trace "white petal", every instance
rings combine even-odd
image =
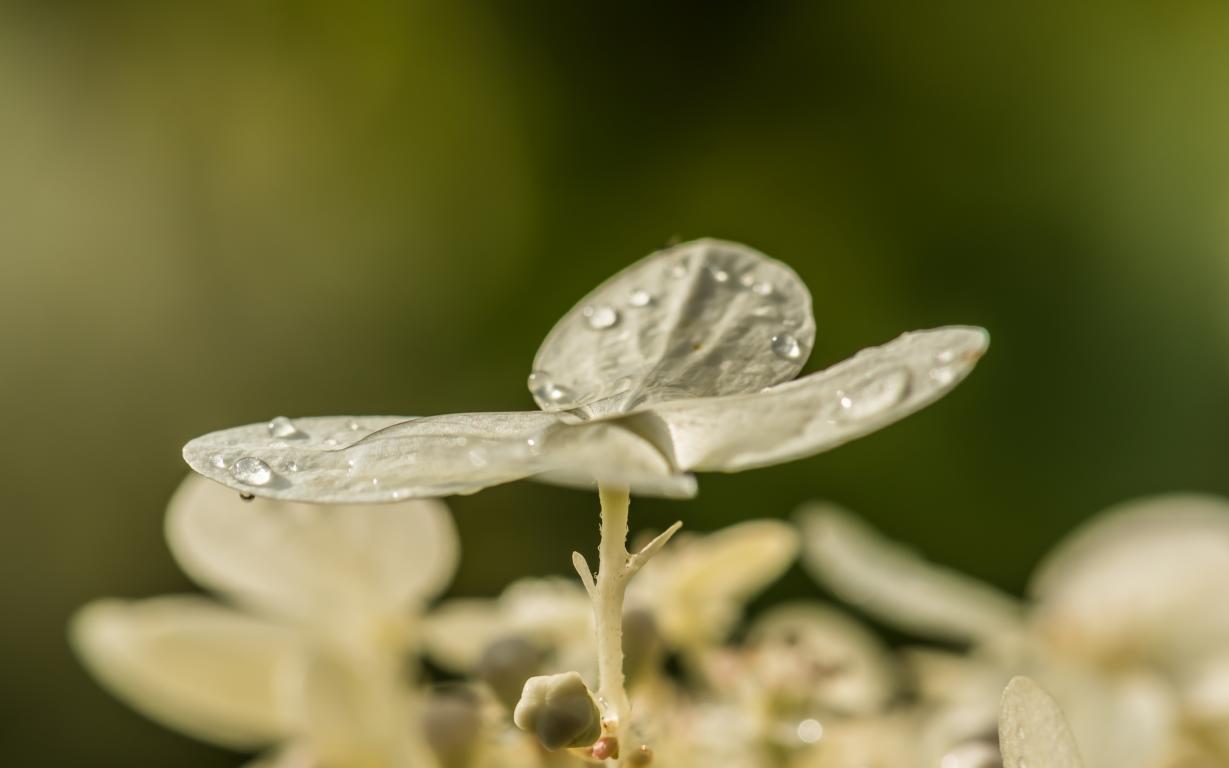
[[[1056,549],[1037,571],[1031,590],[1039,602],[1037,620],[1044,633],[1066,648],[1102,657],[1141,656],[1160,662],[1185,663],[1229,644],[1229,603],[1224,594],[1229,581],[1229,502],[1212,496],[1174,495],[1138,500],[1110,509],[1081,528]]]
[[[651,411],[631,417],[673,460],[675,467],[684,470],[735,472],[805,457],[830,449],[884,427],[936,401],[962,380],[987,349],[988,337],[981,328],[949,327],[906,334],[883,346],[860,351],[856,356],[821,372],[753,394],[676,401],[657,405]]]
[[[410,498],[472,493],[486,487],[522,478],[534,473],[528,441],[557,420],[552,416],[535,412],[464,414],[407,419],[403,417],[323,417],[294,419],[298,436],[283,439],[264,423],[214,432],[191,441],[184,448],[184,458],[195,471],[240,491],[271,498],[320,503],[388,502]],[[242,472],[253,464],[247,459],[262,462],[268,476]]]
[[[1055,701],[1033,681],[1024,677],[1016,677],[1008,685],[1004,692],[1000,714],[999,737],[1005,768],[1080,768],[1082,764],[1070,730],[1062,713]]]
[[[417,500],[381,506],[323,506],[259,499],[244,501],[226,487],[194,475],[185,480],[170,503],[166,524],[168,541],[177,561],[194,580],[272,614],[327,623],[341,622],[342,617],[375,619],[396,615],[438,594],[449,584],[459,557],[456,529],[447,508],[437,500]]]
[[[889,624],[928,636],[959,641],[987,641],[1012,635],[1021,629],[1021,609],[1017,602],[990,586],[943,567],[929,563],[910,550],[886,540],[868,526],[833,505],[813,505],[803,509],[799,517],[803,530],[803,563],[815,578],[843,599]]]
[[[474,670],[487,646],[509,633],[503,627],[502,617],[497,600],[484,598],[458,598],[445,601],[424,619],[422,626],[424,649],[434,662],[454,673],[464,673]]]
[[[744,245],[705,238],[656,252],[609,279],[568,312],[550,332],[536,355],[529,387],[540,407],[548,411],[580,409],[586,418],[627,412],[642,406],[668,400],[749,392],[793,378],[805,362],[813,344],[815,331],[809,292],[792,269]]]
[[[279,437],[269,424],[256,424],[215,432],[193,440],[184,449],[184,457],[194,470],[243,493],[284,500],[341,504],[397,501],[409,498],[473,493],[489,486],[533,476],[567,485],[590,485],[599,480],[629,486],[642,495],[694,496],[694,478],[676,472],[661,453],[642,437],[614,423],[564,424],[554,415],[539,412],[465,413],[404,420],[398,417],[328,417],[295,419],[296,438]]]
[[[280,694],[297,671],[301,652],[296,635],[283,627],[253,619],[198,597],[160,597],[136,602],[105,600],[88,604],[73,617],[70,634],[72,646],[87,668],[108,690],[150,718],[202,740],[240,749],[262,747],[285,737],[289,728]]]
[[[799,700],[842,715],[869,715],[879,712],[896,693],[896,672],[887,648],[865,627],[836,609],[814,602],[779,605],[756,619],[747,633],[747,644],[754,652],[757,685],[794,694]]]
[[[798,553],[798,535],[792,526],[772,519],[741,523],[703,536],[680,536],[646,565],[632,585],[628,603],[651,607],[663,636],[674,646],[688,648],[723,639],[733,628],[748,601],[788,569]]]

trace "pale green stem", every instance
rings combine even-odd
[[[629,491],[624,487],[615,488],[599,485],[601,515],[598,571],[593,595],[598,661],[599,684],[598,693],[607,708],[606,717],[614,721],[614,732],[623,755],[629,754],[632,747],[627,738],[631,707],[624,685],[622,631],[623,610],[626,587],[631,575],[626,541],[628,533]],[[619,765],[619,760],[608,760],[607,765]]]

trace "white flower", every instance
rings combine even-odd
[[[812,455],[879,429],[935,401],[963,379],[988,346],[987,333],[977,328],[950,327],[908,334],[823,371],[794,380],[811,352],[815,330],[809,293],[792,269],[742,245],[713,240],[700,240],[660,251],[608,279],[562,318],[539,349],[528,385],[542,411],[466,414],[409,419],[402,417],[333,417],[275,421],[211,433],[189,442],[183,456],[195,471],[246,493],[289,500],[347,503],[471,493],[488,486],[528,477],[567,484],[603,483],[642,494],[689,496],[696,492],[692,471],[734,472]]]
[[[153,719],[197,738],[238,749],[280,748],[263,765],[369,768],[434,764],[422,734],[413,724],[422,715],[418,695],[405,680],[406,662],[416,648],[416,620],[429,600],[446,586],[457,564],[457,541],[450,515],[440,502],[424,500],[382,507],[327,507],[258,500],[247,504],[214,483],[190,476],[175,495],[168,510],[167,537],[176,559],[195,580],[217,592],[235,607],[198,596],[174,596],[132,601],[102,600],[86,606],[72,619],[72,646],[92,673],[112,692]]]
[[[816,506],[803,513],[805,562],[818,579],[846,600],[888,622],[924,635],[971,644],[973,652],[967,657],[932,652],[913,656],[923,695],[939,701],[974,734],[991,722],[999,691],[1009,677],[1024,672],[1044,683],[1062,704],[1089,768],[1164,768],[1190,756],[1215,765],[1229,762],[1229,683],[1225,665],[1229,655],[1229,614],[1223,592],[1229,581],[1229,502],[1205,496],[1164,496],[1130,503],[1103,513],[1061,544],[1036,572],[1031,589],[1034,601],[1026,606],[988,586],[926,562],[902,547],[883,541],[876,533],[832,506]]]

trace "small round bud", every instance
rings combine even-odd
[[[514,722],[521,729],[535,734],[543,746],[550,750],[572,747],[583,747],[594,743],[601,735],[600,715],[596,702],[579,674],[574,671],[555,675],[532,677],[525,683],[520,700],[514,711]]]
[[[527,640],[514,635],[494,641],[485,648],[475,670],[475,675],[491,687],[499,701],[510,709],[516,706],[526,681],[537,671],[543,659],[543,651]]]

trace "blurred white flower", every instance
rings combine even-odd
[[[921,695],[942,704],[950,725],[976,735],[992,723],[998,696],[1008,678],[1024,672],[1042,682],[1062,704],[1089,768],[1165,768],[1187,759],[1195,765],[1229,765],[1229,701],[1225,662],[1229,648],[1229,615],[1222,591],[1229,585],[1229,503],[1216,498],[1175,495],[1139,500],[1107,511],[1071,536],[1038,568],[1031,587],[1033,602],[1026,606],[991,587],[929,563],[904,548],[890,543],[836,507],[816,505],[803,512],[804,560],[814,575],[842,598],[886,622],[923,635],[970,644],[969,656],[938,652],[914,653],[912,666]]]
[[[910,333],[823,371],[794,380],[811,352],[815,329],[809,293],[792,269],[745,246],[716,240],[699,240],[657,252],[606,281],[563,317],[539,349],[528,385],[542,411],[464,414],[407,419],[403,417],[332,417],[274,421],[211,433],[187,443],[183,456],[195,471],[246,493],[289,500],[343,503],[471,493],[488,486],[529,477],[572,485],[599,482],[643,494],[690,497],[696,489],[692,471],[734,472],[812,455],[879,429],[935,401],[964,378],[987,347],[988,337],[981,328],[953,327]]]
[[[147,716],[197,738],[238,749],[277,748],[260,765],[371,768],[435,764],[422,730],[414,725],[422,715],[421,701],[407,678],[407,666],[418,644],[418,619],[428,601],[448,585],[458,558],[456,535],[449,513],[440,502],[425,500],[381,507],[324,507],[272,501],[243,502],[217,484],[192,476],[179,488],[168,509],[167,533],[172,552],[187,573],[235,606],[197,596],[171,596],[132,601],[102,600],[83,607],[72,620],[71,639],[78,656],[104,686]]]

